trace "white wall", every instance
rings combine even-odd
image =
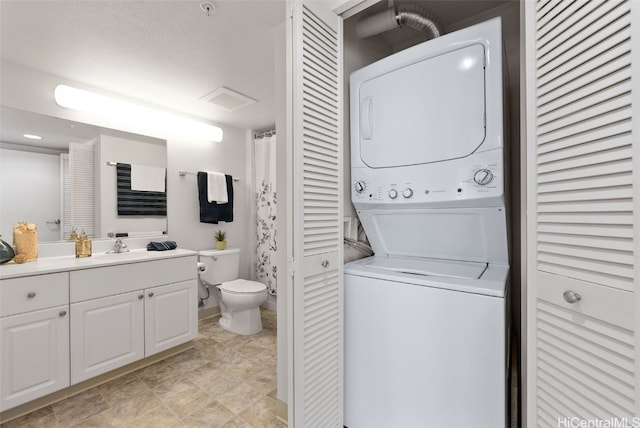
[[[0,233],[5,241],[11,244],[13,240],[13,226],[21,221],[37,224],[39,242],[60,240],[60,226],[46,222],[57,219],[61,219],[61,188],[60,155],[8,149],[2,148],[0,152]]]
[[[95,145],[96,149],[96,230],[95,236],[107,237],[109,232],[163,232],[167,230],[167,221],[166,216],[117,216],[117,203],[116,166],[107,166],[107,162],[116,162],[166,168],[167,164],[167,152],[165,143],[157,144],[105,135],[101,135]]]

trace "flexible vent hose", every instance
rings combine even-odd
[[[420,6],[406,4],[408,5],[399,5],[359,21],[356,25],[356,32],[360,38],[366,38],[403,26],[415,29],[425,34],[431,38],[436,38],[443,34],[443,28],[437,18]]]

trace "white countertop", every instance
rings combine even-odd
[[[102,253],[94,253],[92,256],[84,258],[76,258],[75,256],[53,257],[49,257],[27,262],[20,264],[8,263],[0,265],[0,279],[6,279],[19,277],[85,269],[115,265],[150,261],[176,257],[197,256],[198,252],[179,248],[178,249],[163,251],[148,251],[145,249],[135,249],[128,252],[108,254]]]

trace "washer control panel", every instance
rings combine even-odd
[[[378,170],[366,168],[356,168],[352,170],[352,202],[399,203],[423,203],[495,197],[503,194],[502,164],[494,161],[495,157],[490,154],[486,154],[472,163],[468,162],[444,163],[412,168]]]

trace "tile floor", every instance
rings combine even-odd
[[[184,352],[4,424],[2,428],[32,427],[53,428],[88,427],[146,427],[153,428],[196,427],[281,428],[287,426],[276,419],[276,313],[268,310],[262,310],[263,331],[257,335],[241,336],[230,333],[218,326],[217,317],[200,320],[198,337],[194,342],[194,347]]]

